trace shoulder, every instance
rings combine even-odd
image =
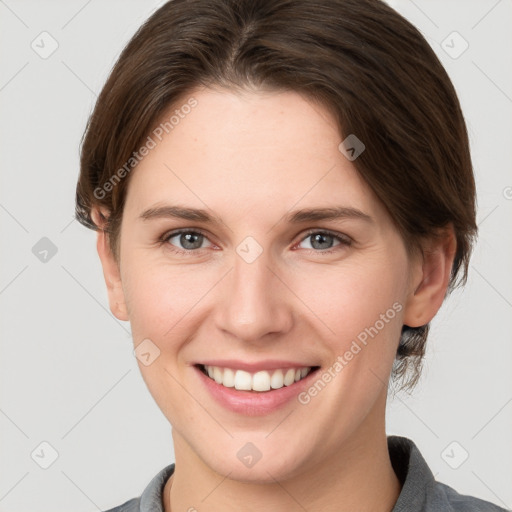
[[[167,480],[174,472],[175,464],[172,463],[161,470],[153,477],[139,497],[133,498],[118,506],[104,511],[105,512],[163,512],[163,501],[162,499],[164,487]]]
[[[139,512],[140,508],[140,498],[133,498],[123,504],[103,512]]]
[[[441,503],[445,504],[445,508],[436,510],[445,510],[451,512],[505,512],[507,510],[487,501],[474,497],[460,494],[452,488],[440,482],[436,482],[434,491],[433,491],[431,500],[434,507],[438,504]]]
[[[422,455],[414,442],[406,438],[395,436],[388,436],[388,447],[393,468],[402,485],[402,489],[397,502],[392,512],[409,512],[413,510],[419,512],[507,512],[505,509],[486,501],[470,496],[460,494],[452,488],[436,480]]]

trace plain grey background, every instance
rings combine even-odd
[[[133,353],[129,324],[117,321],[110,313],[102,273],[95,246],[96,235],[73,220],[80,140],[94,101],[121,49],[142,22],[163,2],[124,0],[96,0],[40,1],[0,0],[0,141],[0,214],[2,242],[0,277],[1,350],[0,365],[0,511],[92,511],[110,508],[140,494],[151,478],[174,459],[170,425],[155,404],[140,375]],[[512,137],[512,2],[508,0],[390,0],[391,4],[421,30],[445,66],[457,90],[468,125],[478,189],[480,235],[471,264],[469,282],[465,290],[450,296],[433,323],[423,377],[412,396],[398,395],[389,404],[388,433],[406,435],[416,442],[438,479],[464,493],[475,495],[508,508],[512,507]]]

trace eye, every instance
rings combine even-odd
[[[166,244],[168,248],[174,252],[184,254],[193,252],[197,252],[209,246],[203,244],[208,241],[208,237],[199,230],[183,229],[166,233],[160,237],[159,242],[162,245]],[[316,253],[325,254],[329,254],[348,246],[352,245],[352,239],[346,235],[323,230],[310,230],[297,245],[308,241],[309,247],[305,247],[306,250],[310,250]]]
[[[183,229],[183,230],[174,231],[163,235],[160,240],[161,244],[167,243],[174,252],[183,253],[194,251],[204,248],[203,243],[208,240],[206,236],[199,231],[187,230]],[[173,242],[171,241],[177,239]]]
[[[340,233],[335,233],[323,230],[321,231],[317,230],[313,230],[308,232],[306,236],[302,239],[300,243],[307,241],[309,241],[309,247],[305,247],[319,253],[331,253],[346,246],[350,246],[353,240],[347,236]],[[335,250],[332,250],[334,246]]]

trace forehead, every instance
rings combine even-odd
[[[218,206],[234,209],[241,213],[263,209],[280,211],[288,209],[300,202],[300,207],[327,205],[355,206],[375,211],[379,206],[369,188],[358,175],[354,166],[338,149],[342,139],[335,121],[326,108],[294,92],[237,92],[220,89],[200,89],[192,92],[168,110],[150,135],[155,144],[132,172],[126,207],[135,205],[140,209],[157,202],[178,201],[202,208]]]

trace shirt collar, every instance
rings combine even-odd
[[[404,512],[412,510],[423,510],[429,494],[435,486],[435,479],[431,471],[416,445],[409,439],[397,436],[388,436],[388,448],[392,465],[395,472],[400,481],[402,488],[401,492],[392,512]]]
[[[165,483],[175,470],[175,464],[173,463],[163,469],[152,479],[143,492],[140,498],[140,512],[163,512],[163,494]]]

